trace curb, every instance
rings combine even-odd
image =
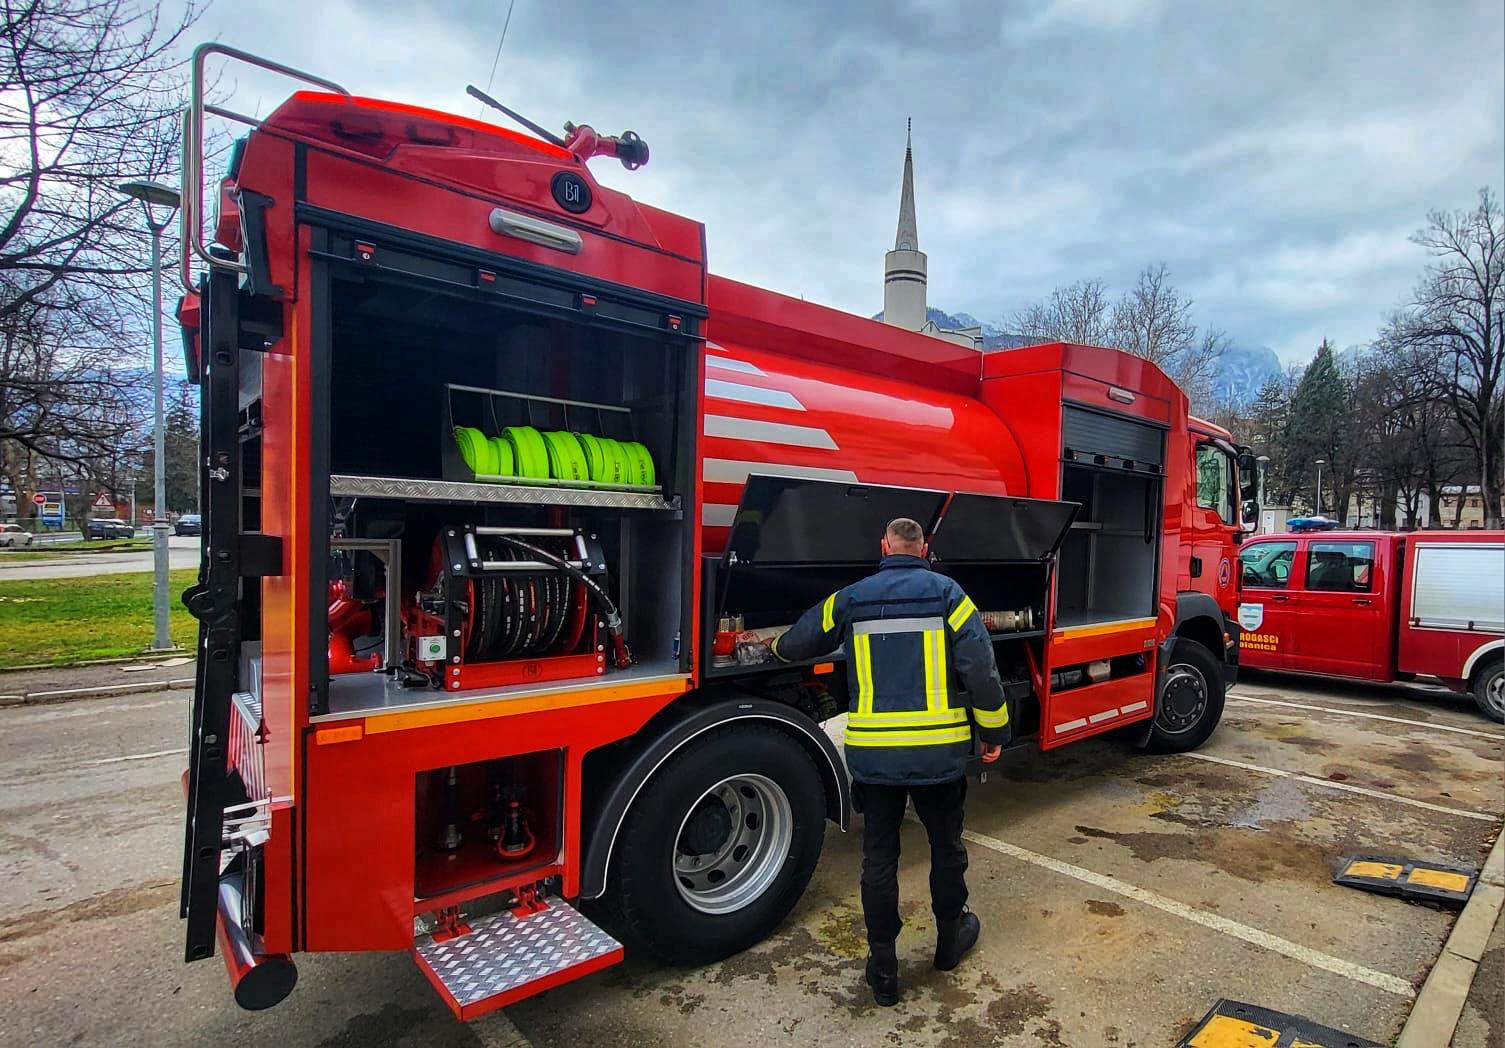
[[[195,678],[177,678],[159,681],[133,682],[94,687],[32,692],[18,695],[0,695],[0,709],[8,708],[62,703],[77,700],[156,692],[192,687],[196,684]]]
[[[1396,1044],[1396,1048],[1441,1048],[1451,1043],[1492,930],[1505,904],[1505,831],[1496,838],[1472,894],[1455,924],[1442,952],[1425,981]]]
[[[0,669],[0,681],[7,674],[13,673],[57,669],[70,669],[82,667],[119,665],[143,662],[158,662],[181,657],[190,653],[190,649],[185,647],[168,650],[143,652],[141,655],[76,661],[65,663],[44,663],[13,666]]]

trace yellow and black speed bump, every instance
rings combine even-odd
[[[1318,1024],[1303,1016],[1292,1015],[1245,1003],[1222,999],[1187,1036],[1177,1043],[1176,1048],[1383,1048],[1379,1043]]]
[[[1343,858],[1334,880],[1338,884],[1405,898],[1460,905],[1468,900],[1477,878],[1477,869],[1413,860],[1403,857],[1360,854]]]

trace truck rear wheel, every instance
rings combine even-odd
[[[1505,723],[1505,661],[1497,660],[1475,674],[1472,686],[1473,696],[1481,712],[1487,717],[1496,722]]]
[[[786,917],[806,887],[820,855],[824,836],[824,785],[816,765],[798,742],[774,728],[722,727],[692,741],[657,771],[633,804],[617,836],[606,905],[608,920],[629,942],[675,964],[700,965],[723,959],[762,940]]]
[[[1168,753],[1192,751],[1207,740],[1217,726],[1224,708],[1225,692],[1222,669],[1215,657],[1203,644],[1181,637],[1173,643],[1158,698],[1156,714],[1147,746],[1153,752]]]

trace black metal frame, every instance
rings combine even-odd
[[[203,494],[200,582],[184,593],[184,603],[199,621],[196,679],[189,764],[180,914],[188,920],[185,959],[190,962],[213,955],[223,828],[223,811],[231,785],[225,768],[231,699],[238,685],[240,556],[239,325],[238,293],[236,275],[217,269],[201,280],[202,426],[201,490]]]

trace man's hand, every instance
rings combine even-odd
[[[1002,753],[1002,746],[998,745],[989,745],[984,743],[981,747],[981,759],[984,764],[993,764],[999,759]]]

